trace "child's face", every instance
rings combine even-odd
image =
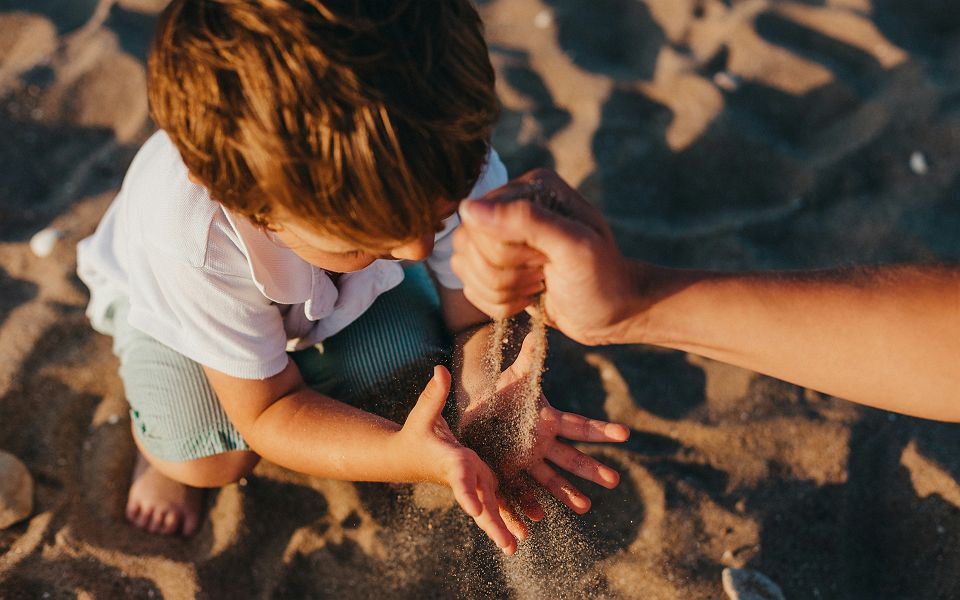
[[[427,234],[419,238],[403,241],[385,241],[376,247],[368,248],[361,248],[352,243],[319,231],[302,222],[279,214],[272,222],[270,236],[312,265],[332,272],[343,273],[358,271],[368,266],[377,259],[410,260],[415,261],[423,260],[433,252],[434,233]],[[455,213],[459,203],[452,201],[442,200],[436,204],[435,213],[436,231],[443,229],[443,221]]]

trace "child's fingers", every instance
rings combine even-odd
[[[518,500],[521,509],[528,518],[534,522],[540,522],[545,516],[545,512],[543,508],[532,492],[526,490],[520,493]]]
[[[484,508],[483,512],[474,519],[477,524],[487,535],[505,554],[510,555],[515,554],[517,542],[500,515],[495,496],[491,502],[491,493],[481,491],[481,499],[483,502]]]
[[[550,445],[545,457],[556,465],[573,474],[607,488],[612,489],[618,485],[620,478],[619,474],[613,469],[604,465],[595,459],[566,444],[558,442]]]
[[[421,424],[431,429],[436,420],[440,415],[445,405],[450,390],[451,378],[449,371],[441,365],[436,365],[434,369],[433,376],[425,387],[416,404],[410,412],[405,423]]]
[[[600,420],[590,419],[573,413],[561,412],[559,422],[558,435],[571,440],[594,442],[623,442],[629,438],[630,430],[626,426]]]
[[[470,516],[475,518],[481,514],[483,510],[483,506],[476,492],[477,485],[475,473],[469,472],[464,472],[461,476],[455,479],[451,483],[451,487],[455,498],[463,510]]]
[[[499,501],[499,513],[506,526],[516,539],[521,542],[525,540],[529,537],[529,533],[525,524],[513,510],[509,507],[502,497]]]
[[[538,482],[546,488],[559,500],[565,505],[578,514],[583,514],[587,512],[591,505],[590,499],[577,489],[572,484],[544,462],[540,461],[530,468],[529,472],[534,478]]]

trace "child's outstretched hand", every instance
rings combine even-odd
[[[461,507],[505,554],[512,555],[517,551],[517,539],[526,539],[527,532],[521,521],[512,517],[504,502],[497,496],[498,484],[496,476],[474,451],[460,444],[441,415],[450,390],[451,378],[449,371],[442,366],[435,366],[433,377],[424,389],[398,435],[402,453],[408,456],[419,456],[426,479],[449,486]]]
[[[461,421],[461,431],[467,431],[472,420],[488,418],[490,414],[531,410],[537,411],[532,434],[533,446],[528,449],[517,448],[517,454],[500,465],[505,486],[511,485],[523,470],[565,505],[578,514],[585,514],[591,506],[590,499],[553,468],[552,464],[568,472],[612,490],[621,480],[616,471],[561,440],[589,442],[622,442],[627,440],[630,432],[626,426],[588,418],[553,408],[541,393],[535,407],[518,408],[510,405],[522,400],[522,393],[517,393],[527,382],[530,370],[533,366],[534,336],[527,334],[516,361],[501,374],[497,381],[495,394],[489,401],[500,405],[468,408]],[[520,502],[527,516],[536,521],[543,517],[543,510],[527,490],[519,489]]]

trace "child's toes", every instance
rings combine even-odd
[[[196,533],[199,526],[200,520],[198,513],[188,511],[184,516],[183,520],[182,533],[185,537],[191,537]]]
[[[180,516],[176,511],[170,510],[165,515],[161,529],[158,531],[163,535],[171,535],[177,531],[180,521]]]
[[[169,508],[165,507],[159,507],[153,511],[153,515],[149,525],[149,532],[155,534],[160,533],[164,526],[166,515],[168,514]]]
[[[128,521],[134,524],[136,524],[141,511],[141,507],[139,503],[131,501],[128,504],[125,511],[125,515]]]
[[[153,512],[153,508],[141,506],[138,513],[132,523],[137,527],[141,529],[147,530],[152,521]]]

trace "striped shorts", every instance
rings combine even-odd
[[[448,364],[450,343],[441,319],[436,292],[424,266],[417,265],[406,270],[404,281],[397,287],[381,295],[359,319],[340,332],[312,348],[289,354],[309,386],[319,392],[398,422],[402,421],[431,376],[434,364]],[[112,307],[114,335],[113,350],[120,361],[120,374],[128,401],[135,434],[150,454],[168,461],[187,461],[230,451],[250,449],[221,407],[200,365],[129,325],[126,318],[128,307],[124,301]]]

